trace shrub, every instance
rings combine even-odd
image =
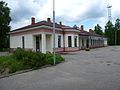
[[[46,64],[46,57],[45,59],[46,55],[40,52],[24,51],[26,50],[24,50],[19,48],[15,50],[17,51],[14,52],[14,56],[15,56],[17,60],[23,61],[24,64],[29,68],[36,68],[42,66]]]
[[[40,52],[25,51],[25,50],[19,48],[12,54],[14,55],[4,56],[0,57],[0,73],[3,73],[7,71],[8,73],[12,73],[18,71],[26,69],[35,68],[35,69],[40,67],[44,65],[50,64],[53,65],[54,59],[53,54],[49,52],[48,52],[45,54],[44,54]],[[61,63],[59,62],[64,61],[64,58],[58,54],[56,54],[56,64]]]
[[[8,67],[10,64],[10,56],[1,56],[0,59],[0,73],[3,73],[4,72],[7,67],[8,69]]]
[[[10,66],[9,67],[9,73],[14,73],[14,72],[26,69],[26,66],[22,63],[24,62],[19,61],[19,63],[17,60],[13,60]]]
[[[23,65],[25,64],[21,61],[16,60],[14,56],[12,55],[8,56],[4,56],[0,57],[0,73],[6,73],[4,72],[8,73],[11,73],[25,69],[26,69],[26,65]],[[7,72],[6,71],[7,69]]]
[[[24,60],[26,57],[27,53],[28,52],[23,49],[19,48],[17,48],[14,53],[14,57],[15,56],[17,60]]]
[[[24,64],[25,64],[31,68],[36,68],[46,64],[45,58],[45,54],[38,52],[28,52],[27,55],[24,60]]]
[[[54,63],[54,58],[52,53],[46,53],[46,57],[47,63],[53,65]],[[64,61],[64,59],[61,55],[57,54],[56,55],[56,64],[61,63],[59,62]]]

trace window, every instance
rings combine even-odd
[[[62,47],[61,46],[61,36],[58,36],[58,48]]]
[[[71,36],[68,36],[68,47],[72,47],[72,45]]]
[[[77,36],[74,36],[74,46],[77,47]]]
[[[24,48],[24,36],[22,36],[22,48]]]
[[[82,46],[84,46],[84,39],[82,39]]]

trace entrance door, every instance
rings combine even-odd
[[[40,45],[39,40],[40,42],[40,37],[38,36],[36,36],[36,50],[37,52],[40,51]]]
[[[89,39],[87,39],[86,42],[86,48],[89,48]]]

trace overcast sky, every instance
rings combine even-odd
[[[116,18],[120,18],[120,0],[55,0],[56,19],[56,22],[62,21],[62,23],[67,25],[72,26],[76,24],[78,26],[80,26],[82,23],[87,31],[89,28],[93,28],[96,24],[100,24],[103,28],[108,19],[107,14],[107,8],[106,8],[109,2],[110,5],[112,5],[112,21],[114,22]],[[52,19],[52,1],[54,0],[5,0],[3,1],[7,2],[9,7],[10,7],[11,11],[12,22],[11,23],[12,29],[18,28],[23,26],[28,25],[31,23],[31,17],[33,17],[33,15],[36,19],[36,22],[43,20],[47,20],[45,19],[49,17]]]

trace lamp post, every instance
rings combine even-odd
[[[54,59],[54,66],[56,63],[56,58],[55,51],[56,53],[55,46],[55,0],[53,0],[53,47]]]

